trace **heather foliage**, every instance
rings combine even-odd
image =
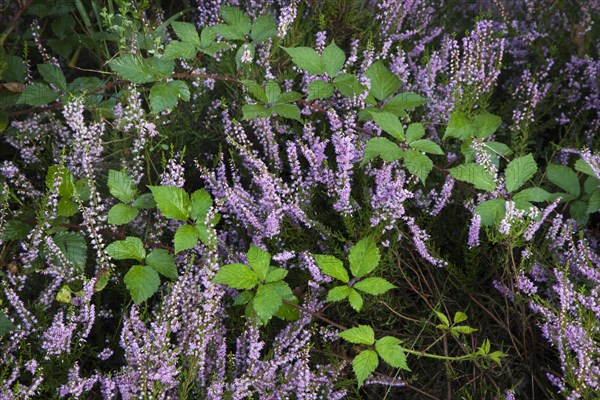
[[[597,1],[578,1],[575,6],[546,0],[476,1],[219,0],[184,2],[101,0],[72,1],[24,0],[0,5],[0,391],[0,398],[356,399],[361,398],[542,398],[595,399],[600,389],[600,259],[598,250],[600,198],[600,53]]]

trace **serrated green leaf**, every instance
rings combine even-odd
[[[485,202],[476,207],[474,211],[481,216],[481,226],[493,226],[499,224],[502,219],[504,218],[506,209],[505,200],[501,199],[493,199]]]
[[[458,333],[463,334],[470,334],[477,331],[478,329],[470,327],[471,326],[461,325],[459,326],[455,326],[451,328],[451,333],[456,334]]]
[[[2,240],[21,240],[26,238],[29,233],[32,229],[30,225],[20,221],[12,219],[6,222],[3,228],[2,233]]]
[[[281,93],[281,90],[277,82],[271,80],[266,83],[265,88],[265,92],[268,104],[269,103],[275,103]]]
[[[80,271],[84,271],[86,266],[87,256],[87,245],[85,239],[81,234],[73,232],[58,232],[53,237],[54,241],[68,261]]]
[[[421,139],[425,134],[425,130],[422,124],[420,123],[412,123],[407,127],[406,134],[406,141],[410,144],[415,141]]]
[[[487,112],[485,113],[479,114],[473,117],[473,124],[475,128],[476,137],[484,139],[494,134],[502,122],[500,117]]]
[[[439,155],[443,155],[444,153],[440,146],[430,140],[426,139],[420,139],[413,142],[409,144],[410,147],[416,150],[427,153]]]
[[[126,204],[120,203],[115,205],[109,210],[108,217],[108,223],[114,225],[121,225],[126,224],[132,221],[138,214],[138,210]]]
[[[150,267],[140,265],[136,265],[131,267],[127,274],[124,277],[124,282],[132,297],[135,303],[138,304],[146,300],[156,293],[160,284],[160,278],[157,272]]]
[[[358,387],[361,387],[364,382],[371,373],[375,371],[379,363],[377,353],[371,350],[364,350],[355,357],[352,363],[355,374],[357,378],[358,383]]]
[[[190,43],[196,47],[200,47],[200,39],[195,25],[191,23],[183,22],[172,22],[171,24],[176,34],[181,41]]]
[[[360,312],[362,308],[363,304],[363,299],[359,292],[358,292],[354,289],[350,288],[350,290],[348,294],[348,299],[351,306],[356,312]]]
[[[509,193],[519,189],[522,185],[537,173],[537,165],[531,154],[527,154],[527,155],[514,159],[509,163],[505,171],[506,183],[506,188]]]
[[[277,99],[276,98],[275,104],[288,103],[296,102],[296,101],[301,99],[303,97],[300,93],[293,91],[288,91],[280,94]]]
[[[583,173],[592,177],[596,177],[592,169],[588,163],[584,160],[581,158],[576,160],[575,166],[575,170],[579,171]]]
[[[395,368],[399,368],[407,371],[411,371],[407,364],[406,355],[401,347],[399,346],[401,342],[400,340],[394,337],[386,336],[376,341],[375,347],[378,354],[385,362]]]
[[[213,204],[213,201],[209,193],[205,189],[201,189],[192,193],[191,198],[191,211],[190,215],[193,220],[203,223],[210,208]]]
[[[397,287],[386,280],[382,278],[376,277],[371,277],[360,281],[356,283],[353,287],[363,292],[373,295],[379,295]]]
[[[78,204],[70,199],[62,197],[58,203],[57,211],[59,216],[69,217],[74,215],[79,211]]]
[[[567,192],[571,194],[576,197],[579,197],[580,193],[580,184],[576,173],[572,169],[565,166],[554,164],[549,164],[546,169],[546,172],[548,180]]]
[[[255,246],[250,246],[250,247],[247,253],[247,258],[248,262],[252,268],[257,274],[260,280],[265,280],[267,273],[269,269],[271,259],[271,255],[266,251]]]
[[[581,200],[577,200],[572,202],[570,206],[569,211],[571,218],[575,219],[580,225],[586,225],[589,220],[589,215],[587,211],[588,209],[588,204]]]
[[[217,24],[212,26],[212,30],[215,34],[224,38],[228,40],[245,40],[245,35],[238,30],[231,26],[226,24]]]
[[[489,192],[496,189],[496,184],[492,175],[484,169],[481,165],[473,163],[467,163],[450,169],[449,172],[455,179],[473,184],[477,188]]]
[[[185,101],[189,101],[190,97],[189,89],[185,82],[177,80],[165,83],[163,82],[156,83],[150,90],[150,101],[152,112],[157,113],[161,112],[167,109],[173,109],[177,104],[180,98]]]
[[[17,104],[25,104],[33,106],[40,106],[45,105],[52,102],[59,98],[58,94],[47,85],[40,83],[31,83],[33,84],[27,85],[19,97]]]
[[[349,283],[349,277],[347,272],[343,265],[342,261],[333,256],[329,255],[317,255],[313,255],[318,266],[322,272],[329,276],[339,280],[345,283]]]
[[[325,70],[321,56],[313,49],[308,47],[300,47],[290,48],[282,47],[292,58],[292,60],[297,67],[311,74],[316,75],[321,75],[325,73]]]
[[[333,83],[336,89],[343,95],[349,98],[353,98],[354,96],[362,93],[364,89],[358,80],[354,75],[345,73],[338,75],[333,79]]]
[[[277,34],[277,26],[272,15],[264,15],[256,18],[252,24],[251,33],[251,38],[255,43],[259,43],[273,37]]]
[[[300,317],[300,312],[297,308],[285,303],[283,303],[275,314],[275,316],[283,320],[290,321],[295,321],[299,319]]]
[[[199,50],[191,43],[187,42],[182,42],[174,40],[167,45],[164,52],[163,57],[168,60],[173,60],[179,58],[187,60],[195,58]]]
[[[450,321],[449,321],[447,316],[444,314],[436,310],[434,310],[434,312],[438,318],[443,324],[446,327],[450,325]]]
[[[512,151],[508,146],[503,143],[492,141],[488,142],[484,142],[485,147],[488,152],[492,151],[492,154],[504,156],[508,156],[508,155],[512,154]]]
[[[202,29],[202,30],[200,34],[200,43],[201,47],[205,48],[210,46],[215,43],[216,38],[216,34],[212,28],[213,27],[207,26]]]
[[[72,298],[71,291],[68,285],[63,285],[56,295],[55,297],[56,301],[66,304],[70,303]]]
[[[269,102],[265,93],[261,86],[257,83],[253,81],[249,80],[242,80],[242,83],[250,95],[255,99],[263,103],[267,103]]]
[[[549,201],[553,200],[553,195],[543,189],[535,187],[525,189],[513,195],[513,200],[521,200],[533,202],[542,202]]]
[[[408,110],[412,110],[417,107],[427,102],[427,99],[415,93],[409,92],[405,92],[397,95],[388,100],[385,105],[385,108],[389,110],[393,110],[397,113],[400,111]]]
[[[259,285],[255,296],[253,300],[253,307],[255,311],[263,321],[268,321],[279,309],[283,303],[283,299],[288,299],[293,295],[291,290],[285,282],[279,281],[278,282],[268,283],[264,285]]]
[[[127,54],[113,59],[108,63],[112,70],[125,79],[138,84],[147,83],[154,80],[154,74],[151,67],[141,57],[131,54]]]
[[[15,329],[16,327],[6,316],[3,312],[0,312],[0,339],[5,335]]]
[[[106,251],[112,258],[117,260],[132,259],[142,262],[146,256],[146,252],[142,242],[139,238],[130,236],[123,240],[116,241],[110,244],[106,247]]]
[[[224,20],[239,36],[243,38],[250,33],[251,25],[250,18],[246,15],[239,9],[235,7],[224,6],[220,8],[220,13]]]
[[[286,118],[293,119],[301,122],[301,117],[300,110],[297,105],[291,104],[275,104],[269,109],[274,113],[279,116]]]
[[[73,183],[74,179],[72,174],[65,166],[59,165],[50,166],[47,173],[45,182],[48,189],[51,190],[53,189],[55,180],[59,178],[61,179],[61,183],[58,188],[58,194],[62,197],[70,198],[73,194],[75,188]]]
[[[150,252],[146,258],[146,264],[152,268],[160,274],[166,277],[174,280],[178,278],[178,273],[174,258],[167,250],[163,249],[155,249]]]
[[[329,77],[335,77],[339,71],[343,68],[346,58],[344,52],[332,41],[323,51],[322,56],[323,66],[325,71]]]
[[[590,197],[589,201],[588,202],[587,213],[589,214],[597,212],[600,208],[600,191],[596,190]]]
[[[370,92],[377,100],[383,100],[390,96],[400,87],[401,83],[398,77],[394,74],[384,65],[382,61],[376,61],[365,71],[365,75],[371,80],[371,87]]]
[[[287,275],[288,274],[288,270],[281,268],[274,267],[270,267],[268,272],[266,275],[265,282],[269,283],[283,280]]]
[[[596,192],[600,187],[600,180],[599,180],[593,176],[588,176],[584,182],[584,193],[586,194],[590,194]]]
[[[97,280],[94,286],[94,291],[97,292],[102,291],[108,284],[110,279],[110,275],[111,275],[110,271],[104,271]]]
[[[178,221],[186,222],[190,216],[190,200],[188,195],[182,188],[167,186],[147,186],[151,191],[159,209],[165,217],[180,220]]]
[[[359,325],[358,327],[347,329],[339,333],[338,332],[338,336],[347,341],[351,343],[359,344],[372,345],[375,343],[374,333],[373,329],[369,326],[365,325]]]
[[[333,288],[329,290],[326,299],[327,302],[336,302],[341,301],[345,299],[350,295],[351,289],[349,286],[345,285],[341,285]]]
[[[237,296],[235,297],[234,301],[234,305],[242,305],[247,304],[253,299],[254,295],[255,294],[251,291],[245,290],[246,291],[239,292]]]
[[[111,194],[116,198],[125,203],[131,202],[133,200],[137,197],[137,186],[135,183],[125,172],[113,170],[109,170],[108,181],[108,187]]]
[[[195,227],[190,225],[184,225],[179,227],[174,236],[174,240],[175,254],[185,250],[192,249],[197,244],[199,237],[198,233]]]
[[[454,316],[453,321],[454,324],[456,324],[464,321],[468,319],[467,314],[461,311],[457,311]]]
[[[330,97],[333,93],[334,89],[333,84],[325,82],[321,80],[315,80],[310,82],[308,86],[308,94],[307,99],[308,101],[316,99],[326,99]]]
[[[411,149],[404,152],[404,160],[406,167],[411,174],[418,176],[420,180],[424,183],[433,167],[433,163],[431,159],[427,156],[418,151]]]
[[[223,284],[236,289],[250,289],[256,286],[259,281],[257,274],[247,266],[242,264],[231,264],[220,267],[212,281],[213,282]]]
[[[246,120],[260,118],[266,118],[270,117],[272,113],[271,110],[260,104],[246,104],[242,106],[243,119]]]
[[[38,70],[46,82],[52,84],[63,93],[67,93],[67,83],[64,75],[61,69],[57,66],[53,64],[38,64],[37,67]]]
[[[380,258],[380,253],[372,236],[369,236],[362,239],[353,246],[350,250],[348,260],[349,258],[350,269],[354,277],[361,277],[373,271],[378,265]]]
[[[159,58],[157,57],[153,57],[145,60],[145,61],[155,77],[162,78],[162,79],[169,78],[172,74],[174,70],[175,65],[173,60],[168,60],[163,57]]]
[[[375,113],[371,113],[373,119],[376,124],[382,129],[389,134],[395,138],[400,141],[404,141],[404,130],[402,125],[398,117],[390,113],[386,112],[379,112]]]
[[[386,138],[377,137],[369,139],[365,147],[363,160],[361,165],[365,164],[373,158],[380,157],[387,162],[399,160],[403,156],[404,152],[400,149],[398,145]]]
[[[467,116],[463,113],[459,111],[454,111],[451,115],[443,138],[444,140],[451,137],[454,137],[464,141],[472,137],[475,133],[475,127]]]

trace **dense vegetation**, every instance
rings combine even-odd
[[[451,0],[222,0],[173,2],[144,0],[18,0],[0,6],[0,398],[359,399],[540,399],[545,398],[596,399],[600,390],[600,258],[598,254],[600,195],[600,37],[598,1],[521,0],[462,2]]]

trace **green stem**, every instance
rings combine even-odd
[[[459,361],[472,360],[476,354],[468,354],[461,356],[455,357],[432,354],[415,350],[408,349],[403,347],[402,350],[407,353],[419,356],[424,357],[443,360],[454,361]]]

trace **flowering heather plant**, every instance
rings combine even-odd
[[[598,2],[480,1],[470,4],[453,1],[232,0],[194,1],[190,7],[154,1],[78,1],[28,0],[0,6],[0,399],[30,398],[333,399],[391,398],[595,399],[600,391],[600,272],[598,216],[600,209],[600,102]]]

